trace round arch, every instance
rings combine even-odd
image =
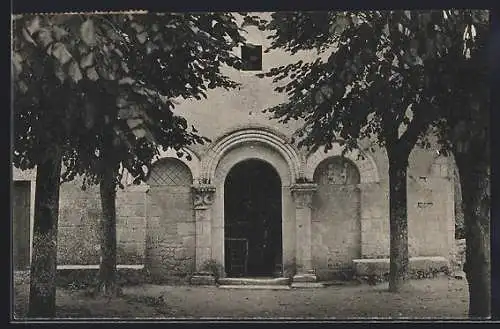
[[[357,167],[359,171],[361,184],[379,182],[380,180],[379,174],[375,162],[371,156],[357,149],[345,153],[345,157],[354,163]],[[306,162],[305,177],[312,182],[314,173],[318,165],[325,159],[336,156],[342,156],[342,151],[344,150],[344,146],[337,142],[333,144],[332,149],[325,153],[323,150],[319,149],[307,157]]]
[[[202,162],[201,179],[208,183],[213,181],[215,177],[217,168],[220,162],[228,152],[243,145],[263,145],[268,149],[274,150],[284,159],[288,167],[288,171],[290,176],[289,184],[294,183],[302,174],[303,161],[299,153],[289,142],[285,136],[267,127],[246,127],[235,130],[223,135],[212,144]],[[282,176],[282,183],[284,181]]]
[[[158,156],[152,161],[152,165],[163,159],[172,158],[180,161],[186,165],[189,169],[193,178],[193,182],[197,182],[199,180],[201,169],[201,162],[199,156],[191,150],[185,147],[180,151],[191,156],[191,160],[187,160],[185,156],[181,157],[178,156],[175,150],[170,148],[166,150],[161,150]],[[124,168],[124,181],[126,186],[130,188],[130,187],[134,186],[133,182],[133,178],[131,174]],[[141,182],[140,185],[134,187],[148,188],[148,184],[144,182]]]
[[[224,185],[227,175],[236,164],[251,159],[256,159],[266,162],[274,168],[281,181],[281,201],[282,232],[295,232],[295,212],[294,203],[290,188],[302,175],[303,161],[299,154],[284,136],[268,128],[256,127],[247,127],[230,132],[215,141],[203,157],[202,164],[202,183],[209,183],[215,187],[215,194],[211,208],[211,230],[212,236],[211,245],[212,249],[211,254],[212,258],[220,264],[224,264],[225,257],[224,244],[225,239],[224,226],[225,211],[224,206]],[[283,234],[282,245],[282,264],[292,264],[295,256],[295,241],[292,234]]]
[[[191,172],[192,178],[193,178],[193,182],[197,182],[199,180],[201,171],[201,163],[200,159],[196,153],[191,150],[187,148],[183,148],[180,152],[187,154],[191,157],[191,160],[186,159],[186,156],[179,157],[174,149],[170,148],[169,149],[160,151],[160,153],[156,159],[152,162],[153,166],[156,162],[166,158],[171,158],[179,160],[187,166]]]

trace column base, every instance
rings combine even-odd
[[[293,288],[322,288],[323,284],[319,282],[317,282],[317,278],[313,271],[308,271],[310,272],[297,274],[293,276],[291,286]]]
[[[305,273],[299,273],[293,276],[292,281],[293,282],[316,282],[317,280],[317,278],[313,271],[309,271]]]
[[[209,285],[211,286],[216,284],[216,282],[215,278],[212,273],[206,272],[197,272],[191,277],[190,282],[191,285]]]

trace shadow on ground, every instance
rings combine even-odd
[[[211,287],[144,285],[123,287],[123,296],[110,300],[102,297],[92,298],[83,290],[57,289],[57,318],[119,318],[123,319],[152,318],[228,319],[241,318],[277,318],[290,319],[307,318],[330,319],[367,318],[412,318],[425,319],[467,318],[468,294],[466,281],[443,277],[439,278],[411,281],[407,289],[398,294],[389,293],[387,282],[374,286],[362,285],[331,286],[323,288],[280,290],[260,290],[222,289]],[[23,319],[26,314],[29,285],[25,282],[15,285],[15,319]]]

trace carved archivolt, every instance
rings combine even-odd
[[[261,143],[267,145],[278,152],[284,158],[288,165],[290,172],[291,181],[295,182],[298,178],[303,176],[303,166],[304,162],[301,157],[299,152],[289,143],[286,137],[274,132],[267,128],[244,128],[225,135],[218,140],[214,142],[202,160],[202,164],[201,183],[207,183],[212,182],[215,176],[215,172],[218,164],[223,157],[232,149],[240,145],[251,142]]]

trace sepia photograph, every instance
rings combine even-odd
[[[11,107],[13,131],[11,145],[11,322],[95,320],[216,320],[328,320],[482,320],[491,318],[490,199],[490,68],[491,52],[490,11],[476,9],[439,9],[431,10],[349,10],[250,12],[156,12],[144,10],[118,12],[18,13],[11,15]]]

